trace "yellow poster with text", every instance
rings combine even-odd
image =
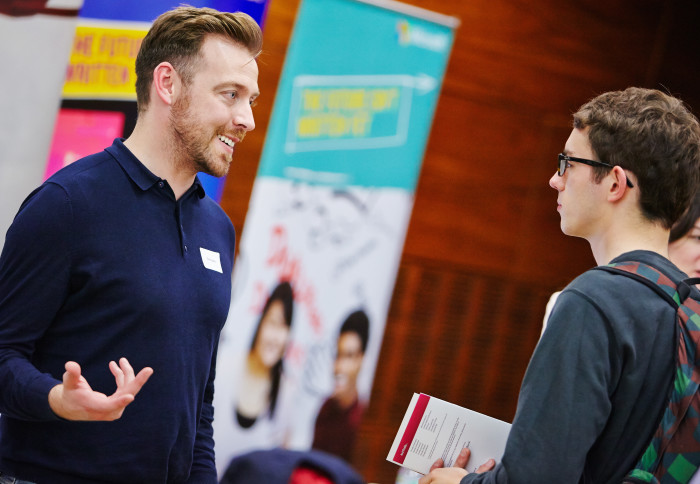
[[[94,99],[135,100],[135,60],[141,43],[148,30],[148,24],[142,27],[132,28],[82,24],[77,27],[63,90],[63,97],[67,99]]]

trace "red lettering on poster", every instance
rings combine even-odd
[[[93,35],[83,35],[85,36],[76,35],[74,39],[73,48],[73,53],[79,55],[86,57],[92,57],[92,47],[94,38]]]
[[[302,271],[302,261],[298,256],[294,256],[290,253],[286,230],[283,226],[277,225],[272,228],[270,250],[266,262],[269,266],[278,268],[279,279],[289,281],[292,285],[294,292],[294,300],[306,306],[309,316],[309,320],[311,327],[317,334],[321,334],[322,326],[321,321],[315,299],[316,298],[315,291],[313,284],[307,280]]]

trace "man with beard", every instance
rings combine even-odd
[[[114,482],[217,483],[212,426],[214,367],[219,334],[228,313],[235,235],[230,219],[205,193],[196,175],[199,170],[218,177],[227,174],[235,146],[255,126],[251,107],[258,94],[256,60],[263,40],[258,25],[244,13],[224,13],[205,8],[179,7],[160,16],[145,37],[136,61],[138,121],[130,137],[62,169],[27,197],[8,231],[0,265],[0,481],[71,483]]]

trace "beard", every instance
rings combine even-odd
[[[213,146],[221,141],[217,138],[217,134],[226,132],[225,127],[221,127],[216,130],[210,130],[205,127],[206,123],[200,121],[190,107],[190,93],[186,93],[177,99],[172,106],[169,120],[173,136],[173,148],[177,164],[182,169],[205,173],[217,177],[222,177],[227,174],[232,160],[232,154],[227,152],[223,153],[216,152]]]

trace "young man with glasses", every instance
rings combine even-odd
[[[577,277],[558,297],[541,340],[533,355],[522,384],[517,410],[502,461],[497,465],[490,461],[471,474],[460,468],[437,468],[420,480],[420,484],[521,483],[619,483],[636,464],[650,440],[665,407],[674,370],[675,342],[675,309],[651,289],[632,279],[593,269]],[[558,169],[548,183],[558,192],[557,205],[563,233],[587,239],[598,265],[634,260],[654,267],[676,282],[686,276],[668,260],[669,229],[684,212],[700,185],[700,124],[680,100],[655,90],[631,88],[623,91],[605,93],[584,104],[574,116],[574,127],[558,160]],[[467,451],[457,463],[466,465]]]

